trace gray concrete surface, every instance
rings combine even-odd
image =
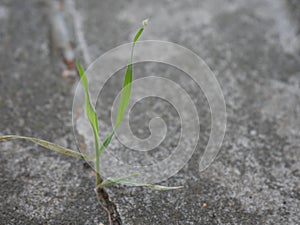
[[[1,41],[0,103],[0,112],[1,118],[0,129],[1,135],[8,134],[17,134],[37,137],[52,141],[70,148],[75,148],[72,130],[71,118],[72,96],[71,89],[72,85],[63,80],[59,70],[51,64],[49,44],[49,36],[45,5],[43,1],[36,0],[24,1],[12,1],[1,1],[0,7],[5,13],[1,20]],[[15,141],[1,144],[0,159],[0,191],[0,224],[93,224],[106,223],[106,215],[98,206],[93,190],[94,181],[89,170],[84,170],[82,162],[65,156],[61,156],[27,142]]]
[[[163,183],[169,185],[186,185],[183,191],[157,192],[139,188],[113,187],[109,192],[117,206],[124,224],[142,225],[147,224],[299,224],[300,218],[300,144],[299,140],[300,128],[299,120],[300,110],[299,18],[300,14],[297,1],[270,0],[258,1],[233,0],[223,1],[214,0],[196,1],[150,1],[82,1],[76,0],[76,6],[83,19],[84,31],[89,53],[93,59],[117,45],[128,42],[143,19],[150,18],[150,24],[142,38],[173,41],[189,48],[202,57],[216,74],[226,100],[228,122],[226,135],[220,153],[212,165],[202,173],[198,173],[198,160],[207,141],[210,129],[209,108],[200,89],[180,73],[156,64],[136,65],[136,74],[165,74],[181,84],[191,95],[201,116],[202,133],[197,150],[188,164],[177,175]],[[71,120],[71,108],[72,102],[71,85],[65,82],[50,62],[49,57],[47,26],[45,15],[45,4],[40,0],[20,1],[0,1],[1,36],[0,45],[1,51],[0,94],[1,134],[13,133],[44,138],[69,147],[74,147]],[[92,191],[93,181],[89,170],[84,169],[80,161],[57,155],[27,143],[15,142],[1,144],[1,170],[0,224],[94,224],[107,222],[105,215],[98,207]],[[109,87],[122,84],[118,78],[112,78],[103,92],[104,101],[99,103],[97,108],[102,116],[101,130],[109,129],[109,112],[102,107],[110,103],[118,90]],[[158,101],[157,107],[173,127],[178,126],[178,114],[165,110],[170,106]],[[148,108],[146,101],[134,109],[133,128],[145,127],[142,121],[147,121],[140,112]],[[170,149],[176,140],[171,133],[163,144],[163,149]],[[137,135],[148,136],[147,129]],[[123,147],[117,145],[117,149],[126,151]]]

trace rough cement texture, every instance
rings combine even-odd
[[[23,1],[12,1],[1,1],[0,8],[5,12],[1,19],[1,31],[0,46],[1,50],[0,95],[0,113],[1,117],[0,130],[1,135],[8,134],[16,134],[37,137],[52,141],[67,147],[75,148],[72,130],[71,117],[72,98],[71,85],[62,78],[58,69],[51,64],[50,56],[48,26],[44,2],[35,0]],[[61,156],[27,142],[14,141],[1,144],[0,161],[0,224],[93,224],[106,223],[106,214],[98,207],[96,198],[93,191],[94,183],[91,171],[84,169],[82,162],[65,156]]]
[[[114,187],[109,192],[119,210],[124,224],[134,225],[153,224],[299,224],[300,206],[300,74],[299,53],[300,49],[299,26],[300,8],[297,1],[271,0],[258,1],[228,0],[148,1],[144,0],[118,1],[77,1],[76,5],[84,21],[84,31],[89,53],[95,58],[115,46],[130,41],[135,29],[144,18],[150,18],[150,24],[142,38],[173,41],[189,48],[202,57],[216,74],[226,100],[227,112],[227,132],[220,153],[212,165],[200,174],[198,170],[198,162],[208,138],[210,130],[210,119],[208,105],[200,89],[186,77],[170,68],[154,64],[136,65],[136,76],[159,73],[167,77],[171,77],[185,88],[192,97],[201,116],[202,134],[196,151],[189,163],[177,175],[162,183],[166,185],[185,185],[185,189],[180,191],[158,192],[137,188]],[[43,138],[70,147],[74,147],[71,122],[71,110],[72,102],[71,85],[63,81],[50,62],[49,56],[47,26],[43,1],[34,0],[20,1],[2,1],[0,5],[1,36],[0,109],[2,119],[0,125],[1,134],[15,133]],[[92,189],[94,183],[89,170],[83,170],[82,162],[52,153],[27,143],[13,142],[0,145],[1,175],[0,224],[89,224],[106,223],[105,214],[98,208]],[[109,130],[109,113],[103,106],[110,104],[118,90],[111,87],[122,84],[118,78],[112,78],[103,92],[104,101],[96,106],[102,116],[101,130]],[[149,100],[136,106],[133,112],[133,129],[143,128],[136,134],[142,137],[149,135],[145,128],[147,120],[140,112],[148,110]],[[155,108],[161,113],[174,131],[179,125],[177,113],[164,102],[158,101]],[[171,149],[178,139],[172,132],[163,144],[163,149]],[[113,149],[127,150],[115,144]]]

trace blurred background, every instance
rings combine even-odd
[[[72,127],[72,102],[78,77],[74,63],[78,58],[86,67],[99,56],[118,45],[130,42],[142,20],[149,17],[149,24],[141,40],[151,39],[171,41],[190,49],[201,57],[216,75],[224,94],[227,110],[227,131],[220,153],[212,165],[200,174],[198,170],[198,161],[208,140],[210,129],[210,113],[208,104],[201,90],[178,71],[149,63],[136,66],[137,74],[166,74],[187,90],[194,102],[201,117],[201,136],[195,153],[187,165],[176,175],[164,183],[164,185],[185,185],[183,191],[157,192],[143,189],[118,186],[112,189],[109,194],[117,209],[124,224],[298,224],[300,220],[300,105],[300,3],[296,0],[152,0],[117,0],[113,1],[95,0],[82,1],[78,0],[0,0],[0,135],[13,134],[36,137],[51,141],[69,148],[76,149]],[[83,166],[81,161],[55,154],[26,142],[15,141],[0,144],[0,224],[108,224],[106,215],[97,204],[93,189],[94,182],[92,170]],[[160,102],[156,108],[170,126],[169,138],[159,150],[172,149],[176,144],[179,119],[174,109],[164,102]],[[105,100],[97,105],[97,109],[103,116],[100,130],[110,126],[109,113],[103,106],[111,104],[113,97],[121,88],[122,80],[112,77],[102,95]],[[149,99],[134,109],[133,128],[137,130],[146,127],[142,113],[153,100]],[[139,137],[148,137],[148,129],[142,129]],[[123,149],[121,145],[115,148]]]

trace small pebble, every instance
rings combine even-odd
[[[84,143],[80,143],[80,149],[82,150],[86,150],[86,145]]]

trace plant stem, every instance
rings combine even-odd
[[[95,146],[95,151],[96,157],[95,162],[96,178],[96,187],[100,185],[101,184],[100,167],[100,155],[99,142],[98,133],[94,132]]]

